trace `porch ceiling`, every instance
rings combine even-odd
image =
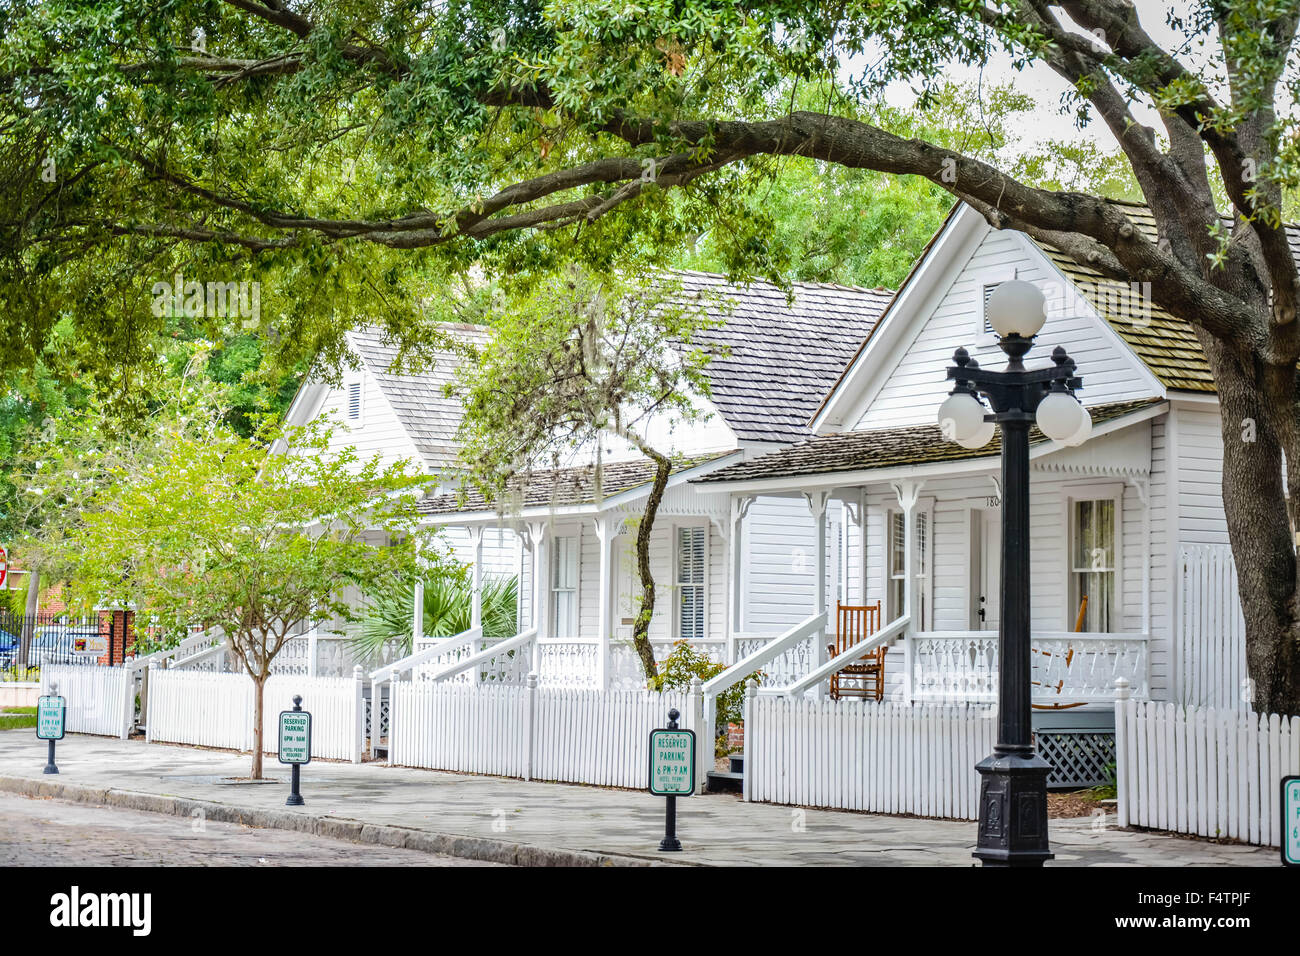
[[[419,512],[430,516],[509,512],[513,513],[560,508],[570,508],[597,504],[596,469],[594,465],[534,472],[514,480],[506,497],[496,501],[488,499],[476,490],[432,496],[419,503]],[[655,469],[654,463],[646,458],[631,461],[602,464],[599,504],[610,504],[612,499],[640,490],[648,492]],[[673,477],[683,473],[734,454],[734,450],[685,459],[674,462]]]
[[[692,481],[698,484],[798,477],[977,459],[995,458],[1000,452],[1000,433],[986,446],[973,450],[965,449],[943,438],[936,424],[893,429],[835,433],[817,436],[779,451],[719,469]],[[1100,426],[1161,404],[1163,399],[1153,398],[1090,407],[1094,426]],[[1041,444],[1049,441],[1035,426],[1031,431],[1031,444]]]

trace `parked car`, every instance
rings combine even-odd
[[[88,639],[98,634],[97,628],[51,626],[37,629],[29,654],[29,665],[38,666],[51,664],[87,663],[93,661],[93,657],[87,655],[84,651]]]
[[[12,665],[17,655],[20,641],[19,636],[0,628],[0,667],[8,667]]]

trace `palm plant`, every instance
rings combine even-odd
[[[414,596],[414,583],[392,580],[372,592],[363,611],[359,633],[350,641],[359,658],[377,654],[384,643],[396,640],[404,656],[413,652],[412,615]],[[469,629],[472,615],[472,583],[462,574],[432,576],[424,581],[423,614],[423,634],[430,637],[448,637]],[[482,625],[485,637],[501,638],[514,636],[517,632],[518,578],[513,575],[485,575],[482,584]]]

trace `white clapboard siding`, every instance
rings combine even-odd
[[[1235,709],[1180,707],[1173,703],[1121,699],[1116,702],[1118,810],[1120,826],[1131,825],[1218,838],[1229,838],[1257,845],[1279,845],[1282,834],[1279,804],[1281,778],[1300,773],[1300,717],[1243,713]]]
[[[156,670],[150,674],[147,727],[147,739],[247,751],[253,748],[253,682],[247,675]],[[266,753],[278,753],[278,720],[280,711],[293,709],[292,696],[301,694],[303,709],[312,714],[312,757],[358,760],[360,755],[359,682],[348,678],[310,678],[298,675],[272,675],[264,690],[264,727],[263,748]]]
[[[1180,550],[1181,584],[1179,599],[1179,637],[1180,702],[1187,705],[1249,711],[1253,694],[1246,667],[1245,626],[1240,604],[1235,566],[1230,547],[1226,545],[1185,546]]]
[[[391,742],[392,761],[398,765],[597,785],[642,788],[647,787],[649,731],[666,725],[669,708],[679,709],[683,728],[692,726],[685,695],[644,691],[609,691],[563,688],[531,688],[519,685],[462,685],[427,682],[396,683]]]
[[[749,697],[745,730],[746,799],[754,801],[958,819],[977,819],[979,779],[973,766],[992,751],[996,735],[995,712],[988,708],[932,705],[914,706],[884,702],[793,699],[775,696]]]
[[[128,672],[122,667],[63,665],[46,665],[41,672],[42,694],[49,694],[52,686],[57,684],[57,693],[66,699],[65,732],[126,737],[134,713],[126,708],[134,703],[134,688]]]

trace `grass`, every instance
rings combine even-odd
[[[0,709],[0,730],[28,728],[34,728],[37,724],[35,707],[10,707]]]

